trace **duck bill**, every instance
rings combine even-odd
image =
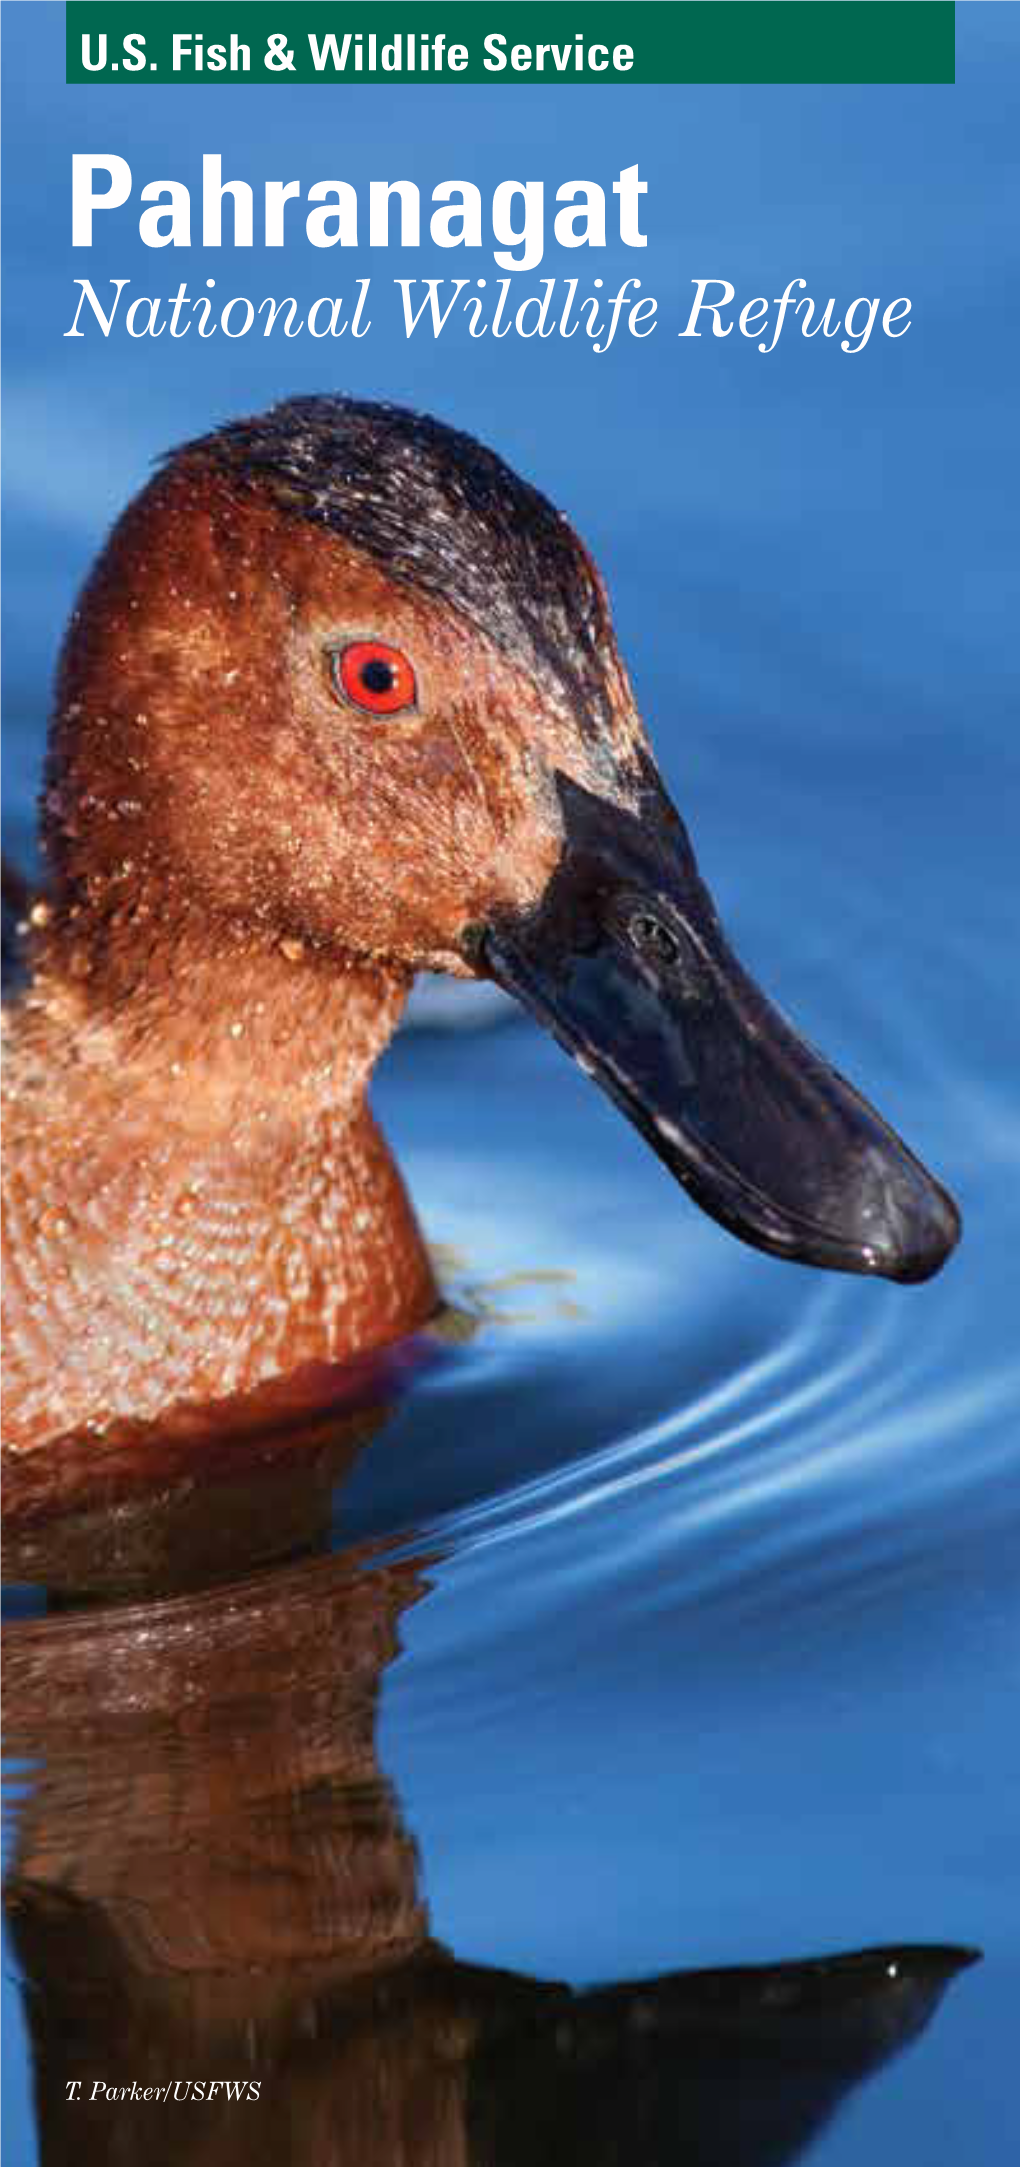
[[[868,1103],[798,1035],[740,965],[724,936],[683,826],[659,787],[650,789],[640,817],[558,776],[565,840],[561,860],[535,908],[494,918],[481,937],[481,967],[526,1006],[622,1110],[700,1206],[742,1240],[780,1257],[846,1272],[878,1274],[903,1282],[926,1280],[942,1266],[959,1237],[959,1216],[950,1198]]]

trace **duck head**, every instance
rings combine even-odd
[[[45,804],[63,920],[88,919],[93,955],[137,956],[188,924],[209,944],[238,934],[331,970],[359,965],[408,979],[420,967],[495,979],[532,1012],[627,1115],[695,1201],[742,1239],[779,1256],[836,1269],[920,1281],[939,1269],[959,1236],[954,1204],[876,1112],[795,1031],[746,974],[727,943],[685,829],[662,784],[615,644],[603,583],[581,542],[549,503],[470,438],[402,410],[327,397],[293,401],[181,449],[125,514],[95,572],[65,649]]]

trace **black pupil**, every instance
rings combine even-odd
[[[381,695],[392,691],[395,683],[395,672],[392,664],[380,658],[373,658],[364,664],[360,672],[360,680],[364,689],[371,694]]]

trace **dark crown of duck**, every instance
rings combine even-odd
[[[291,400],[263,415],[231,424],[186,449],[210,453],[216,462],[263,484],[283,508],[336,532],[377,561],[394,580],[446,600],[505,654],[566,691],[582,728],[594,732],[605,713],[605,651],[611,637],[609,614],[598,573],[568,522],[548,500],[472,437],[406,409],[336,397],[318,396]]]

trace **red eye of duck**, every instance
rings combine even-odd
[[[401,651],[380,641],[360,640],[332,653],[331,659],[332,679],[336,692],[356,707],[374,714],[390,716],[414,706],[416,701],[416,681],[412,664]]]

